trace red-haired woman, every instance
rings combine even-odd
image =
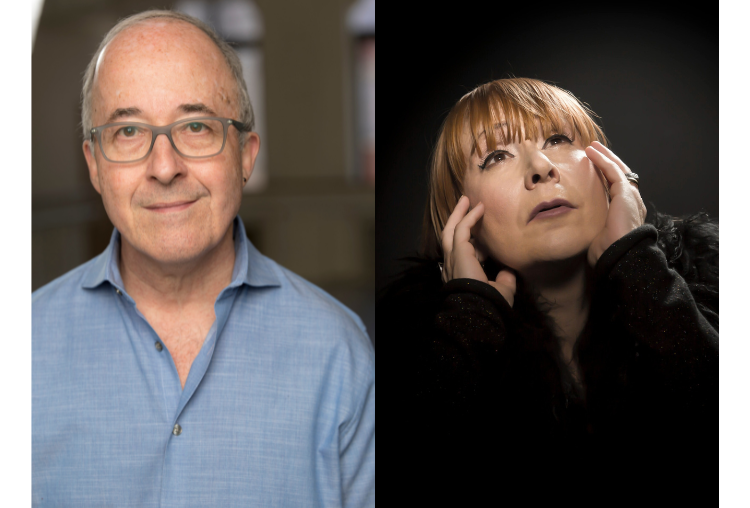
[[[429,202],[425,216],[424,256],[388,289],[377,310],[384,337],[392,336],[404,354],[399,357],[406,389],[401,411],[416,431],[410,441],[433,473],[447,482],[461,474],[465,481],[533,464],[533,475],[578,473],[622,480],[628,472],[646,479],[688,478],[707,467],[715,473],[718,462],[718,225],[703,214],[677,219],[646,210],[640,195],[637,175],[607,147],[608,142],[589,109],[567,91],[538,80],[517,78],[493,81],[478,87],[459,100],[446,118],[437,141],[430,170]]]

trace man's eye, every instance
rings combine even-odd
[[[206,125],[202,123],[198,122],[192,122],[187,125],[188,129],[191,133],[199,133],[205,130],[206,129]]]
[[[498,163],[512,157],[512,155],[505,151],[499,150],[491,153],[485,158],[483,163],[479,166],[481,170],[496,163]]]
[[[118,131],[118,135],[120,135],[126,137],[133,137],[137,134],[139,133],[139,129],[137,127],[133,126],[123,126],[125,127],[121,127]]]

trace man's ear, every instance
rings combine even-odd
[[[83,150],[86,161],[88,166],[90,179],[93,186],[98,193],[101,194],[100,183],[99,185],[98,167],[97,162],[95,156],[93,152],[92,143],[89,139],[83,142]]]
[[[250,132],[245,134],[246,136],[245,143],[241,153],[242,171],[244,183],[247,183],[253,171],[259,150],[260,146],[260,136],[255,132]]]

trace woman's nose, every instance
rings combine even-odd
[[[550,182],[555,183],[560,181],[560,173],[558,168],[539,150],[533,150],[527,155],[529,156],[528,167],[525,176],[524,182],[527,189],[532,190],[537,184]]]

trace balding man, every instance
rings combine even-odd
[[[33,293],[33,505],[145,507],[272,506],[374,506],[374,352],[360,319],[326,293],[260,254],[248,240],[238,214],[244,182],[250,177],[260,144],[239,62],[233,51],[208,26],[191,17],[168,11],[148,11],[119,22],[105,37],[87,69],[82,94],[83,148],[92,181],[116,230],[104,253]]]

